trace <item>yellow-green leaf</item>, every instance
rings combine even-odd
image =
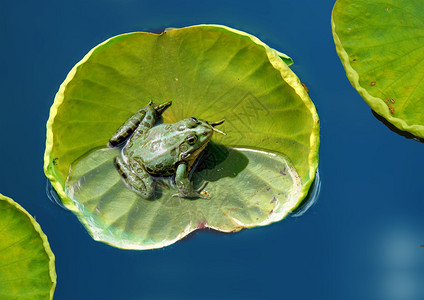
[[[50,247],[46,236],[42,231],[40,226],[30,214],[18,204],[11,199],[0,194],[0,299],[26,299],[30,300],[43,299],[52,299],[56,284],[55,259]]]
[[[348,77],[351,83],[373,110],[395,126],[400,130],[407,131],[418,137],[424,138],[424,23],[423,19],[424,9],[424,2],[420,0],[337,0],[333,10],[332,19],[332,29],[337,52],[345,68]]]

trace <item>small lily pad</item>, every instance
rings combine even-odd
[[[423,62],[424,54],[424,24],[423,20],[424,8],[424,2],[419,0],[366,1],[348,0],[337,0],[333,10],[332,19],[332,29],[337,52],[345,68],[348,77],[351,83],[373,110],[399,129],[405,131],[422,138],[424,137],[424,66]]]
[[[55,259],[50,247],[46,236],[42,231],[39,225],[31,215],[18,204],[11,199],[0,194],[0,299],[52,299],[56,284]]]
[[[138,32],[118,36],[110,39],[91,50],[71,71],[56,96],[47,125],[47,136],[44,171],[66,206],[76,214],[95,239],[105,241],[118,247],[142,249],[159,247],[170,243],[197,228],[208,227],[223,231],[233,231],[241,228],[262,225],[279,220],[301,203],[314,179],[318,163],[319,123],[315,108],[302,84],[287,65],[293,63],[289,57],[267,46],[255,37],[227,27],[214,25],[202,25],[170,30],[160,34]],[[172,106],[163,113],[163,121],[168,124],[191,116],[210,121],[226,120],[218,129],[225,131],[227,136],[214,135],[208,148],[212,158],[221,157],[224,169],[206,164],[207,168],[198,167],[193,174],[194,185],[199,186],[202,180],[210,181],[206,189],[212,199],[184,199],[170,196],[176,191],[170,182],[159,181],[155,201],[141,199],[124,187],[110,161],[117,150],[109,149],[92,150],[105,146],[118,127],[136,111],[147,104],[150,100],[159,103],[172,100]],[[290,171],[290,178],[279,186],[265,187],[286,174],[285,169]],[[223,153],[230,153],[241,159],[233,166]],[[237,225],[235,213],[244,214]],[[261,196],[262,187],[268,196]],[[253,208],[259,201],[261,209]],[[241,212],[241,206],[248,208]]]

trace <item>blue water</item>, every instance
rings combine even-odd
[[[333,299],[424,299],[424,243],[423,144],[394,133],[374,117],[370,109],[349,83],[335,50],[331,34],[330,17],[334,1],[323,0],[269,1],[137,1],[133,0],[63,1],[23,1],[3,2],[0,12],[0,33],[1,81],[0,124],[3,138],[0,153],[0,192],[16,200],[35,216],[47,235],[56,258],[58,281],[54,299]],[[240,29],[255,35],[271,46],[293,57],[295,63],[292,68],[310,90],[310,95],[317,107],[321,123],[320,172],[322,182],[319,200],[300,217],[291,217],[269,226],[241,231],[235,234],[222,234],[205,230],[166,248],[149,251],[125,251],[93,241],[76,217],[49,200],[46,194],[43,161],[46,121],[55,94],[70,68],[93,47],[107,38],[125,32],[187,26],[201,23],[217,23]]]

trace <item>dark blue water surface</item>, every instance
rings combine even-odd
[[[424,227],[423,162],[424,144],[398,135],[376,119],[367,105],[349,83],[334,47],[330,23],[333,0],[259,1],[148,1],[125,0],[71,1],[24,1],[4,1],[0,10],[0,35],[1,81],[0,125],[2,132],[2,145],[0,151],[0,192],[22,204],[37,220],[48,237],[55,256],[58,280],[54,299],[389,299],[424,299]],[[203,231],[173,245],[159,250],[135,251],[120,250],[92,240],[75,216],[48,200],[45,190],[46,180],[42,170],[45,145],[45,124],[56,92],[70,69],[93,47],[111,36],[132,31],[158,30],[167,27],[181,27],[201,23],[214,23],[227,25],[255,35],[271,46],[293,57],[295,63],[292,68],[308,87],[321,119],[320,174],[323,182],[318,202],[299,218],[291,217],[269,226],[246,230],[233,234],[221,234],[210,231]]]

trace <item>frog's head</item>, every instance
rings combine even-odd
[[[180,144],[179,149],[179,160],[182,161],[194,162],[194,161],[204,149],[211,138],[214,131],[218,132],[225,135],[223,132],[213,127],[222,124],[224,120],[217,122],[209,122],[195,118],[196,117],[192,117],[183,120],[178,123],[180,123],[179,128],[184,128],[184,141]]]

